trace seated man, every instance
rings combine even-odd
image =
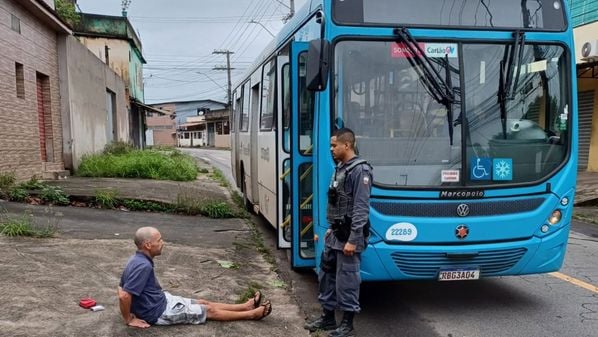
[[[223,321],[242,320],[260,320],[269,315],[273,309],[269,300],[261,303],[262,295],[259,291],[255,293],[255,297],[242,304],[228,304],[211,302],[199,299],[191,299],[172,295],[162,290],[155,276],[153,258],[161,254],[164,243],[158,230],[152,227],[144,227],[137,230],[134,240],[138,250],[129,260],[123,272],[118,289],[118,294],[121,313],[124,320],[128,326],[146,328],[153,324],[158,325],[187,324],[200,324],[205,323],[206,319]]]

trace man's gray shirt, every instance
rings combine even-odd
[[[351,229],[351,233],[348,240],[349,243],[356,245],[356,252],[363,252],[365,245],[365,241],[363,229],[369,219],[369,201],[371,190],[371,186],[373,179],[373,174],[370,164],[364,163],[356,166],[348,173],[345,179],[345,189],[347,193],[352,199],[349,203],[353,207],[348,215],[352,220]],[[345,243],[337,239],[333,232],[325,236],[325,243],[327,247],[338,250],[343,250]],[[339,163],[335,170],[341,170],[360,158],[356,156],[345,163]]]

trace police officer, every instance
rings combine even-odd
[[[360,311],[359,301],[361,252],[365,249],[367,239],[369,232],[369,201],[372,178],[372,167],[364,160],[359,158],[356,154],[354,132],[347,128],[337,129],[331,138],[331,151],[334,159],[337,163],[328,191],[327,221],[329,226],[325,236],[325,249],[322,253],[319,276],[319,294],[318,298],[323,310],[322,315],[317,319],[306,324],[305,328],[312,332],[318,330],[334,330],[328,336],[335,337],[353,336],[353,322],[354,314]],[[337,308],[343,311],[343,316],[340,326],[336,325],[335,312]]]

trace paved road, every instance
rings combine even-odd
[[[231,160],[230,151],[224,150],[201,149],[191,148],[181,148],[182,151],[189,154],[198,159],[200,159],[208,163],[223,172],[223,173],[231,184],[231,186],[236,186],[231,170]]]
[[[553,274],[483,279],[479,281],[438,283],[434,282],[415,282],[369,283],[362,286],[362,303],[363,311],[356,319],[357,336],[399,336],[420,337],[443,336],[451,337],[506,336],[559,336],[598,337],[598,258],[598,226],[573,222],[565,264],[559,274]],[[318,314],[316,277],[311,273],[300,274],[289,270],[285,251],[278,250],[276,255],[283,277],[287,278],[304,312],[310,317]],[[255,217],[271,248],[275,245],[274,231],[263,220]],[[214,156],[221,164],[229,163],[227,152],[218,152],[216,156],[213,151],[192,150],[196,156]]]

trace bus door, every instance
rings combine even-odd
[[[291,248],[291,214],[290,193],[291,189],[290,172],[290,129],[291,107],[291,80],[289,55],[281,55],[277,57],[277,89],[277,106],[276,129],[280,131],[276,133],[277,139],[277,172],[279,178],[277,184],[277,232],[278,236],[277,245],[278,248]]]
[[[291,263],[293,268],[315,267],[314,223],[313,190],[313,181],[314,171],[313,167],[314,139],[314,113],[315,107],[314,92],[307,90],[306,81],[306,67],[308,43],[304,42],[293,42],[291,46],[291,92],[292,98],[291,110],[290,165],[291,199],[290,208],[291,244],[292,248]]]

